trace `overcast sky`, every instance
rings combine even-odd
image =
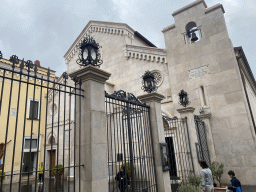
[[[2,51],[4,58],[9,59],[11,55],[15,54],[21,59],[30,60],[34,61],[38,59],[43,67],[49,67],[57,72],[56,75],[59,76],[66,70],[66,65],[63,56],[86,25],[90,20],[94,20],[126,23],[134,29],[139,32],[159,48],[164,48],[164,38],[161,30],[175,22],[171,14],[176,10],[193,2],[193,0],[96,0],[1,0],[0,7],[0,51]],[[256,78],[256,48],[255,44],[256,40],[256,0],[204,0],[209,8],[218,3],[223,4],[225,11],[225,17],[230,37],[234,46],[243,46],[246,56]]]

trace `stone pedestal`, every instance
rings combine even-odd
[[[107,135],[106,126],[105,103],[105,96],[104,85],[106,81],[110,76],[110,74],[98,68],[92,66],[88,66],[76,71],[69,75],[72,77],[76,75],[82,82],[82,87],[81,87],[84,91],[81,93],[85,96],[81,98],[81,103],[77,101],[76,104],[76,147],[76,165],[79,165],[78,161],[79,145],[79,136],[81,139],[80,143],[81,147],[81,154],[80,163],[85,166],[81,166],[80,190],[86,192],[94,192],[98,191],[103,192],[108,192],[108,180],[107,157]],[[79,184],[78,175],[78,169],[76,169],[76,182],[75,180],[76,187],[76,191],[79,191],[78,184]],[[80,114],[81,116],[81,130],[79,134],[79,125],[78,125]]]
[[[164,132],[162,117],[161,104],[161,100],[163,100],[164,96],[157,93],[152,93],[144,95],[138,97],[139,101],[146,102],[150,107],[150,116],[152,133],[153,147],[155,160],[156,172],[156,178],[158,190],[158,192],[171,192],[171,187],[170,180],[169,171],[163,172],[162,168],[162,164],[160,147],[160,143],[165,143],[165,139]]]
[[[196,174],[199,174],[201,169],[199,164],[198,161],[197,153],[195,143],[197,143],[198,142],[197,135],[194,118],[194,112],[195,108],[191,107],[187,107],[185,108],[177,109],[177,110],[180,114],[181,118],[187,118],[187,123],[189,135],[191,150],[193,163],[194,169]]]

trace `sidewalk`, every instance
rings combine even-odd
[[[245,192],[256,192],[256,186],[243,186],[242,184],[242,191]]]

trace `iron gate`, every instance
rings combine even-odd
[[[105,102],[106,106],[108,146],[108,164],[109,186],[109,192],[118,192],[120,188],[127,188],[126,190],[135,192],[136,191],[140,191],[144,192],[149,191],[157,191],[156,176],[154,161],[154,156],[150,123],[149,114],[149,106],[140,102],[133,94],[125,92],[121,90],[110,94],[106,93]],[[122,174],[127,178],[123,182],[119,178],[121,167],[125,166]]]
[[[169,170],[172,188],[172,191],[176,191],[179,184],[188,182],[188,177],[190,173],[194,173],[194,167],[192,159],[192,155],[191,150],[190,141],[187,124],[187,120],[186,118],[182,118],[178,119],[177,117],[172,118],[166,117],[168,116],[163,116],[164,129],[165,133],[165,138],[167,145],[169,153],[169,158],[170,170]]]
[[[74,133],[81,130],[81,109],[76,109],[76,104],[81,102],[82,92],[81,85],[76,77],[71,80],[65,72],[57,81],[54,75],[54,71],[38,66],[30,61],[19,60],[15,55],[8,60],[0,58],[1,65],[0,70],[0,106],[1,114],[0,118],[1,122],[0,147],[0,191],[71,191],[80,191],[80,182],[76,186],[71,180],[80,180],[80,147],[75,149],[75,141],[81,139]],[[43,161],[43,167],[41,171],[43,178],[43,183],[38,185],[39,166]],[[56,182],[60,178],[62,182]],[[79,115],[78,119],[75,115]]]
[[[198,160],[205,160],[209,166],[211,164],[210,157],[208,149],[207,140],[205,129],[205,125],[203,121],[197,116],[195,114],[194,118],[196,127],[198,142],[197,144],[196,142],[196,148],[197,152]]]

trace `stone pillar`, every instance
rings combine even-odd
[[[177,110],[180,114],[181,118],[187,118],[187,123],[189,136],[191,149],[193,163],[194,169],[196,174],[199,174],[201,169],[199,163],[198,164],[198,160],[195,143],[198,143],[196,128],[195,122],[194,119],[194,112],[195,108],[191,107],[187,107],[185,108],[177,109]]]
[[[105,103],[105,94],[104,85],[106,81],[110,76],[110,74],[98,68],[92,66],[88,66],[69,74],[72,77],[76,75],[82,82],[82,87],[81,87],[84,91],[81,93],[85,96],[80,98],[82,103],[76,102],[76,139],[76,165],[79,165],[78,161],[79,143],[79,136],[81,139],[81,161],[80,163],[85,166],[81,166],[81,181],[80,190],[86,192],[97,192],[95,191],[108,192],[108,180],[107,157],[107,135],[106,126]],[[78,169],[76,169],[76,191],[79,190],[78,186],[79,182],[78,177]],[[79,129],[78,120],[81,114],[81,131],[79,134]],[[81,105],[81,112],[78,110]]]
[[[216,156],[214,144],[212,134],[210,123],[210,121],[211,113],[206,113],[208,114],[204,114],[198,115],[199,118],[204,121],[205,125],[205,130],[207,138],[207,142],[209,153],[211,160],[211,162],[216,161]]]
[[[165,143],[165,138],[163,125],[162,116],[161,106],[161,102],[164,98],[164,96],[160,94],[156,93],[152,93],[144,95],[138,97],[139,101],[146,102],[150,107],[150,116],[152,135],[155,164],[156,168],[156,179],[158,190],[158,192],[171,192],[171,187],[170,180],[169,171],[163,172],[162,167],[162,163],[160,147],[160,143]]]

